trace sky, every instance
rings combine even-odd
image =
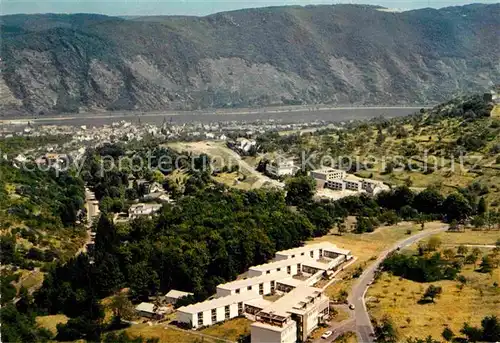
[[[333,4],[340,3],[367,4],[378,5],[390,8],[405,9],[413,9],[427,7],[439,8],[443,7],[468,4],[474,2],[469,0],[370,0],[272,0],[107,0],[103,1],[93,0],[4,0],[0,0],[0,14],[35,13],[97,13],[109,15],[207,15],[213,13],[244,8],[290,5]],[[499,0],[482,0],[481,3],[495,3]]]

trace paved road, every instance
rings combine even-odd
[[[358,342],[375,342],[372,336],[373,328],[365,304],[364,297],[371,281],[373,280],[375,272],[389,253],[399,248],[404,248],[430,235],[440,232],[446,231],[449,227],[445,226],[439,229],[420,232],[399,242],[389,249],[381,253],[376,261],[366,269],[352,288],[348,302],[355,305],[355,325],[358,338]]]
[[[330,305],[335,308],[339,309],[348,313],[349,314],[349,318],[340,322],[334,322],[330,325],[326,331],[332,331],[333,333],[329,338],[325,339],[320,337],[313,341],[315,343],[330,343],[336,340],[340,336],[345,333],[350,332],[354,332],[356,329],[356,325],[354,315],[354,311],[349,310],[348,305]]]

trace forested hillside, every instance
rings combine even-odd
[[[99,109],[114,110],[156,110],[170,108],[186,109],[316,103],[349,105],[384,104],[421,104],[441,101],[464,91],[485,90],[500,81],[498,33],[500,5],[477,5],[417,10],[398,13],[382,11],[376,6],[349,5],[263,8],[220,13],[204,17],[174,17],[164,16],[129,19],[96,15],[15,15],[2,17],[1,105],[5,113],[31,112],[41,114],[51,112],[74,112]]]

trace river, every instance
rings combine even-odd
[[[120,113],[82,114],[40,117],[35,118],[27,116],[14,119],[0,120],[4,124],[26,124],[29,120],[34,126],[41,125],[63,125],[78,126],[85,125],[89,127],[95,126],[97,127],[124,120],[134,122],[140,121],[143,123],[160,124],[165,121],[175,124],[180,124],[198,122],[203,123],[236,121],[241,122],[249,122],[273,120],[285,123],[293,123],[319,121],[338,122],[359,119],[368,119],[382,116],[389,118],[408,115],[417,112],[421,107],[341,107],[337,108],[330,108],[310,110],[306,109],[289,109],[241,110],[232,112],[228,111],[222,112],[166,112],[144,113]]]

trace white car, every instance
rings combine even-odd
[[[327,331],[325,332],[324,332],[322,336],[321,337],[321,338],[326,339],[330,337],[333,333],[332,331]]]

